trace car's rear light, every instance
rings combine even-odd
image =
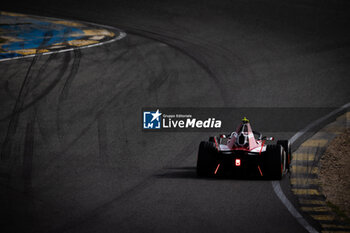
[[[235,165],[238,166],[242,165],[241,164],[241,160],[240,159],[236,159],[235,161]]]

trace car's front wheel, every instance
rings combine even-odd
[[[282,177],[285,171],[286,165],[286,154],[283,147],[282,146],[277,144],[278,145],[268,145],[265,157],[265,161],[266,175],[267,173],[269,178],[278,180],[282,179]]]

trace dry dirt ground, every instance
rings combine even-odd
[[[330,144],[325,153],[322,157],[320,163],[320,178],[323,192],[326,197],[326,200],[333,209],[335,208],[337,213],[342,217],[349,221],[350,213],[350,146],[349,148],[350,140],[350,129],[347,129],[346,131],[335,138]]]

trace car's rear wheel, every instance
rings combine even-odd
[[[215,146],[214,146],[213,142],[209,142],[203,141],[200,144],[198,153],[197,164],[197,175],[200,176],[209,176],[214,174],[216,163],[215,165],[216,160],[215,156],[216,152]]]
[[[278,140],[277,143],[279,145],[281,145],[284,149],[286,153],[286,169],[288,169],[289,170],[292,157],[291,149],[291,145],[289,141],[290,140]]]
[[[267,151],[265,159],[265,163],[266,173],[270,179],[274,179],[278,180],[282,179],[283,173],[284,175],[285,169],[286,155],[283,147],[282,146],[277,144],[278,145],[268,145],[267,147]]]

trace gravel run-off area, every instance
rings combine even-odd
[[[320,164],[320,179],[322,187],[322,190],[326,198],[327,203],[332,207],[337,209],[341,216],[345,218],[349,221],[350,213],[350,145],[350,129],[347,129],[346,131],[339,135],[332,141],[324,154],[321,159]]]

